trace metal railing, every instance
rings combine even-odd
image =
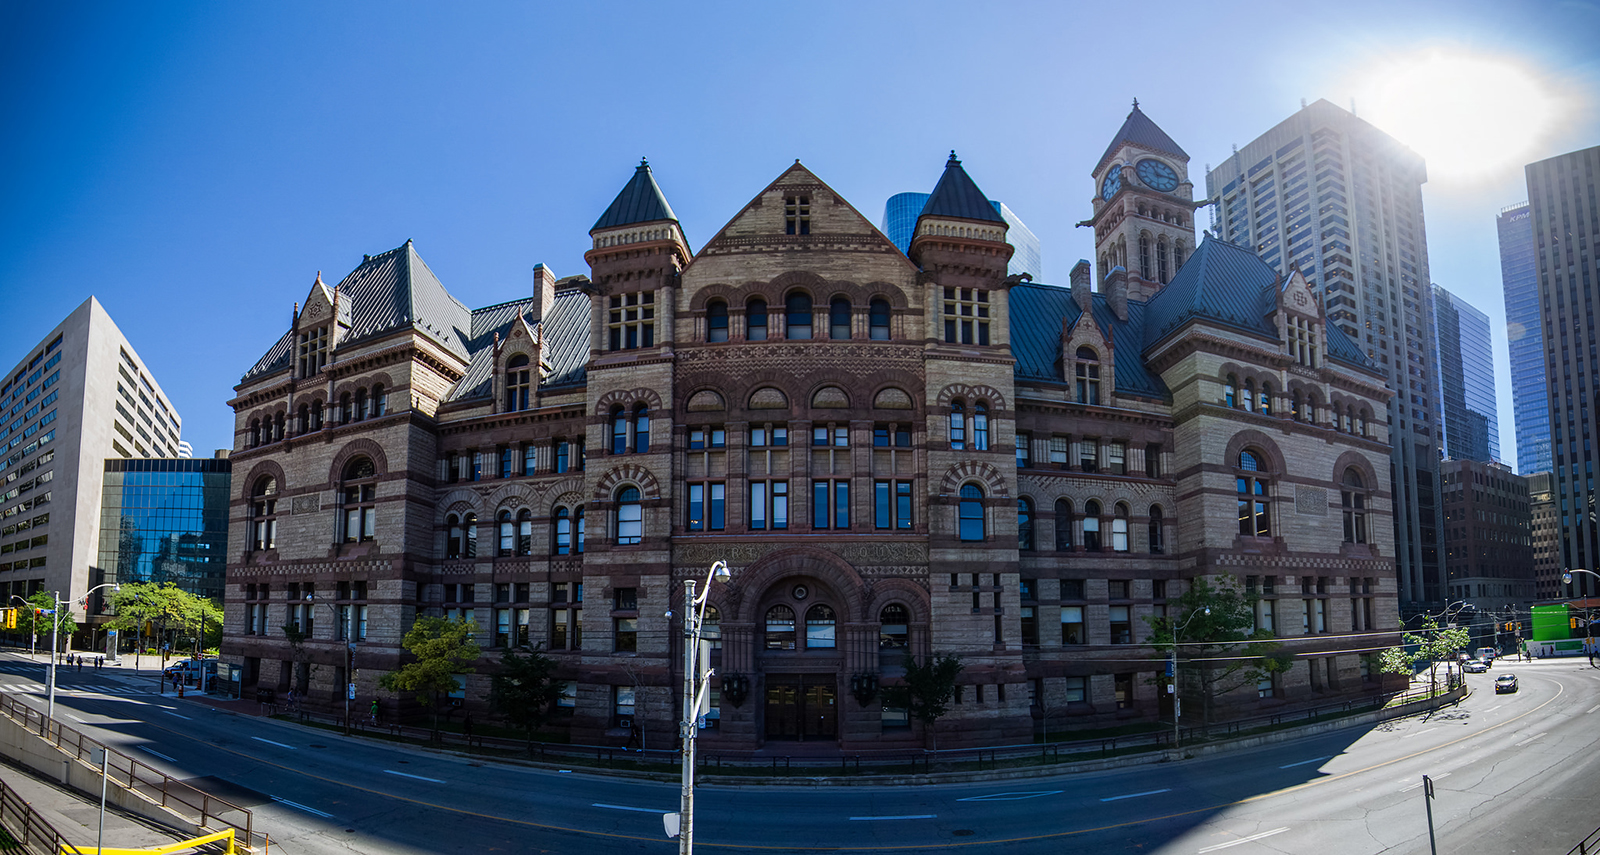
[[[187,783],[174,778],[57,720],[51,720],[15,695],[0,695],[0,712],[64,753],[88,765],[96,765],[90,759],[96,749],[105,750],[107,778],[111,781],[191,820],[199,827],[229,827],[234,829],[238,845],[254,850],[253,821],[252,811],[205,792]]]
[[[0,778],[0,836],[0,851],[13,852],[18,851],[35,855],[81,855],[82,850],[70,843],[35,811],[19,793],[9,787],[4,780]]]
[[[1594,855],[1594,853],[1600,853],[1600,828],[1597,829],[1578,842],[1579,843],[1566,854],[1568,855]]]

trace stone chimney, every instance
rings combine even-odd
[[[1080,259],[1070,272],[1070,280],[1073,299],[1083,313],[1088,313],[1092,311],[1092,299],[1091,284],[1092,274],[1091,267],[1088,261]]]
[[[530,312],[532,316],[529,321],[536,324],[548,315],[552,311],[555,298],[556,278],[544,264],[540,263],[533,267],[534,282],[533,295],[534,302]]]
[[[1115,266],[1102,284],[1102,290],[1105,294],[1109,306],[1117,318],[1124,322],[1128,320],[1128,274],[1125,268],[1121,266]]]

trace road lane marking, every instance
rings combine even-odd
[[[1432,732],[1439,729],[1437,726],[1413,733],[1406,734],[1401,738],[1410,738]]]
[[[960,802],[1005,801],[1023,800],[1062,793],[1061,789],[1050,791],[1022,792],[1001,793],[963,798],[956,801]]]
[[[1290,830],[1288,827],[1282,827],[1231,841],[1203,848],[1197,851],[1202,855],[1238,845],[1258,840]]]
[[[259,737],[250,737],[254,740],[269,744],[290,750],[298,750],[293,746],[292,746]]]
[[[1134,798],[1170,792],[1170,788],[1149,791],[1104,798],[1100,799],[1101,802],[1108,802],[1125,799]]]
[[[444,780],[428,777],[391,770],[382,770],[387,774],[436,783],[447,783]]]
[[[174,763],[178,762],[174,758],[153,750],[146,747],[139,746],[139,750],[163,760]]]
[[[1279,769],[1287,769],[1331,759],[1331,755],[1327,755],[1307,760],[1280,766]]]
[[[1503,705],[1497,705],[1484,711],[1484,714],[1491,713],[1498,710],[1502,708]]]
[[[1591,714],[1595,712],[1600,709],[1600,705],[1595,705],[1597,706],[1592,707],[1586,711],[1586,714]]]
[[[603,803],[593,803],[590,807],[656,814],[668,813],[669,812],[656,809],[627,806],[615,805]]]
[[[924,814],[920,815],[897,815],[875,816],[854,816],[848,818],[852,821],[904,820],[931,819],[938,817],[935,814]]]
[[[1548,732],[1540,732],[1519,742],[1515,743],[1515,747],[1521,747],[1548,734]]]
[[[75,715],[69,713],[68,717],[80,723],[89,723],[85,720]]]
[[[270,796],[274,801],[286,806],[326,818],[332,818],[332,814],[327,813],[277,796]]]
[[[1423,786],[1423,782],[1419,781],[1402,788],[1399,792],[1408,792]],[[1436,782],[1450,776],[1451,772],[1445,772],[1429,776],[1430,780]]]
[[[183,719],[188,720],[192,720],[190,717],[176,713],[176,712],[167,711],[166,714]]]

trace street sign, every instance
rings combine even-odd
[[[348,684],[347,689],[347,698],[353,701],[356,697],[356,686],[353,682]]]

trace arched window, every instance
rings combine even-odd
[[[1358,436],[1364,437],[1368,437],[1368,424],[1370,420],[1370,414],[1364,409],[1356,416],[1355,431]]]
[[[951,449],[965,449],[965,410],[963,405],[960,401],[952,403],[952,410],[949,418],[950,438]]]
[[[1085,503],[1085,514],[1083,520],[1083,542],[1085,551],[1100,551],[1102,547],[1100,525],[1101,506],[1097,500],[1091,500]]]
[[[364,387],[357,389],[355,396],[355,420],[365,420],[369,415],[369,409],[368,390]]]
[[[252,549],[257,551],[275,549],[276,525],[276,497],[279,489],[274,477],[264,476],[256,480],[252,493]]]
[[[1153,554],[1164,554],[1164,533],[1163,529],[1164,515],[1162,508],[1158,505],[1154,505],[1149,508],[1148,539],[1149,552]]]
[[[630,486],[622,489],[617,495],[617,542],[624,545],[641,543],[642,539],[642,508],[640,491],[635,487]]]
[[[340,418],[341,424],[347,424],[354,420],[355,411],[351,394],[347,392],[340,395]]]
[[[986,404],[982,402],[977,402],[974,407],[973,428],[973,450],[987,450],[989,446],[989,440],[988,417]]]
[[[1017,503],[1018,533],[1018,550],[1029,551],[1034,550],[1033,527],[1033,518],[1031,502],[1025,498],[1018,498]]]
[[[880,649],[908,649],[909,610],[903,604],[891,603],[883,608],[880,613]]]
[[[1364,544],[1368,542],[1367,531],[1367,507],[1364,482],[1360,475],[1354,468],[1349,468],[1344,474],[1341,487],[1341,499],[1345,543]]]
[[[1347,433],[1351,433],[1353,429],[1351,410],[1347,407],[1341,408],[1342,432]]]
[[[298,411],[298,416],[296,430],[296,434],[304,434],[310,430],[310,410],[308,404],[301,404]]]
[[[1270,537],[1270,505],[1268,501],[1268,481],[1255,474],[1260,471],[1260,459],[1255,452],[1246,450],[1240,453],[1238,463],[1240,473],[1236,477],[1236,485],[1239,519],[1239,534],[1243,536]]]
[[[524,508],[518,514],[517,521],[516,554],[520,556],[532,556],[533,532],[533,518],[531,510]]]
[[[529,357],[519,353],[511,359],[507,366],[506,375],[506,410],[510,412],[526,410],[530,407],[531,389],[531,374]]]
[[[727,342],[729,336],[728,307],[725,302],[719,300],[708,303],[707,312],[707,342]]]
[[[1114,515],[1112,521],[1112,549],[1116,552],[1126,552],[1130,550],[1129,537],[1129,507],[1124,503],[1119,502],[1114,507]]]
[[[1255,388],[1253,380],[1247,379],[1244,383],[1244,394],[1242,399],[1243,407],[1246,411],[1253,411],[1255,406]]]
[[[1173,265],[1174,273],[1182,268],[1185,258],[1185,246],[1183,240],[1178,240],[1174,242],[1173,255]],[[1180,215],[1176,221],[1178,225],[1183,226],[1183,219]]]
[[[849,339],[851,335],[851,307],[849,301],[843,298],[834,298],[830,304],[830,338],[836,340]]]
[[[1166,235],[1162,235],[1158,238],[1156,251],[1158,272],[1158,281],[1166,285],[1170,278],[1169,267],[1168,242]]]
[[[1071,502],[1065,498],[1056,500],[1054,526],[1056,551],[1069,551],[1072,547],[1073,512]]]
[[[554,534],[553,541],[553,553],[557,555],[566,555],[571,553],[571,545],[572,537],[570,512],[566,507],[557,509],[553,521]]]
[[[797,291],[788,295],[786,299],[785,338],[791,340],[804,340],[812,338],[812,299],[807,293]]]
[[[891,311],[889,301],[879,298],[870,301],[869,315],[870,339],[875,340],[890,340],[890,323]]]
[[[253,419],[250,424],[249,431],[249,447],[257,447],[263,444],[262,442],[261,423],[259,419]]]
[[[1291,408],[1290,415],[1292,420],[1297,421],[1302,421],[1303,407],[1301,396],[1299,390],[1294,390],[1291,397]]]
[[[462,558],[475,558],[478,554],[477,544],[478,534],[478,520],[475,513],[470,512],[464,515],[463,524],[463,539]]]
[[[722,646],[722,634],[720,612],[715,606],[707,605],[705,613],[701,623],[701,637],[711,651],[720,651]]]
[[[375,384],[372,393],[372,415],[375,417],[381,417],[387,413],[385,390],[383,384]]]
[[[1152,272],[1150,254],[1151,247],[1148,233],[1141,232],[1138,238],[1138,257],[1141,279],[1152,280]]]
[[[446,543],[446,558],[460,558],[464,547],[464,536],[459,517],[451,513],[446,519],[447,538]]]
[[[279,411],[276,415],[274,421],[274,441],[280,441],[285,437],[286,417],[284,411]]]
[[[1263,382],[1260,393],[1259,402],[1260,413],[1270,415],[1272,412],[1272,396],[1270,383]]]
[[[634,411],[634,446],[633,450],[637,453],[643,453],[649,451],[650,441],[650,419],[648,407],[644,404],[639,404]]]
[[[585,510],[583,506],[579,506],[575,512],[575,538],[574,547],[576,555],[584,553],[585,535]]]
[[[786,605],[775,605],[768,610],[765,617],[765,648],[769,650],[796,650],[795,615],[793,609]]]
[[[626,452],[628,447],[628,420],[624,408],[619,405],[612,408],[610,419],[611,433],[611,454],[622,454]]]
[[[1314,392],[1307,393],[1304,412],[1304,421],[1314,425],[1318,423],[1318,414],[1319,404],[1317,396]]]
[[[747,339],[751,341],[760,341],[768,339],[768,313],[766,300],[759,299],[753,299],[747,304],[746,313]]]
[[[503,510],[499,512],[497,521],[498,537],[497,554],[502,557],[515,555],[515,525],[512,515],[509,510]]]
[[[1097,353],[1091,347],[1079,347],[1076,354],[1077,360],[1076,373],[1078,403],[1097,406],[1100,402],[1100,367]]]
[[[1237,382],[1234,375],[1230,374],[1226,376],[1224,391],[1224,401],[1226,407],[1233,408],[1237,406]]]
[[[983,541],[985,537],[985,519],[983,503],[984,494],[981,488],[973,484],[966,484],[960,488],[958,537],[962,541]]]
[[[810,607],[806,613],[806,649],[830,649],[836,647],[836,617],[833,609],[827,605],[817,604]]]
[[[370,458],[362,456],[353,459],[345,466],[342,481],[342,506],[344,522],[343,538],[345,542],[372,541],[375,537],[376,510],[375,506],[376,476],[374,464]]]
[[[311,430],[321,430],[323,426],[323,404],[321,400],[316,400],[312,402],[311,417]]]

